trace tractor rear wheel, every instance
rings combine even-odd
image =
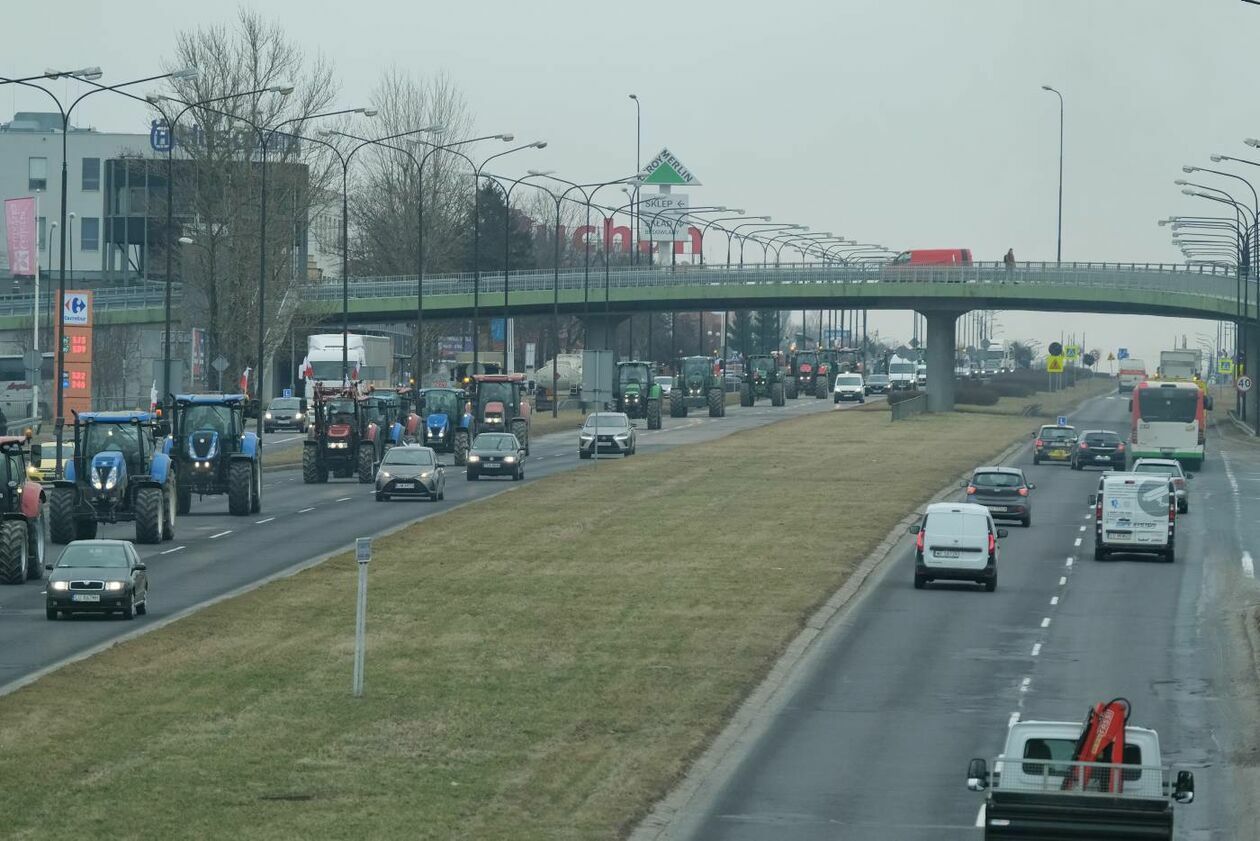
[[[50,493],[49,507],[50,511],[50,537],[55,544],[67,544],[76,539],[77,535],[76,523],[74,513],[77,494],[76,489],[69,487],[54,487]]]
[[[648,400],[646,410],[647,428],[651,430],[657,430],[662,428],[661,407],[661,400],[658,398]]]
[[[189,514],[191,509],[191,501],[192,491],[190,483],[181,481],[176,478],[176,510],[178,514],[183,515]]]
[[[157,544],[161,542],[164,525],[164,501],[162,488],[154,487],[142,487],[137,491],[134,502],[136,531],[136,543]]]
[[[711,418],[721,417],[725,415],[724,392],[720,389],[715,388],[709,390],[707,398],[709,414]]]
[[[454,433],[453,442],[453,446],[454,464],[458,466],[465,466],[467,463],[467,459],[469,447],[469,434],[467,430],[460,429]]]
[[[27,539],[25,523],[19,519],[0,521],[0,583],[9,584],[21,584],[26,580],[29,557],[27,550]]]
[[[512,420],[511,430],[520,443],[525,455],[529,456],[529,427],[528,422],[522,419]]]
[[[752,388],[747,382],[740,385],[740,403],[741,407],[752,407],[755,403],[755,397],[753,393]]]
[[[786,399],[797,399],[797,387],[796,380],[789,376],[786,381],[785,386],[785,395]]]
[[[262,484],[262,473],[261,460],[253,462],[253,474],[254,490],[251,500],[251,513],[261,513]]]
[[[328,481],[328,469],[319,462],[318,451],[315,445],[304,446],[303,453],[303,482],[307,484],[324,483]]]
[[[359,447],[357,461],[357,477],[360,484],[372,483],[374,476],[375,454],[373,447],[370,444]]]
[[[28,555],[31,560],[27,573],[28,579],[35,580],[42,578],[45,553],[46,515],[42,508],[40,514],[28,523]]]
[[[674,390],[670,394],[670,416],[674,418],[682,418],[687,416],[687,408],[684,395],[679,391]]]
[[[173,540],[175,535],[175,525],[177,502],[175,498],[175,490],[168,485],[163,490],[163,496],[165,508],[165,512],[162,537],[163,540]]]
[[[251,502],[250,498],[253,484],[251,464],[247,461],[241,460],[234,460],[229,464],[228,479],[228,490],[229,514],[236,516],[243,516],[250,512]]]
[[[815,397],[818,399],[825,399],[827,395],[827,381],[823,378],[817,378],[815,384]]]
[[[777,407],[781,407],[785,405],[784,383],[780,382],[775,382],[770,387],[770,393],[771,405]]]

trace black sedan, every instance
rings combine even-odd
[[[120,613],[126,619],[145,614],[149,589],[146,568],[130,541],[96,539],[75,541],[66,546],[55,565],[45,565],[48,572],[46,608],[47,619],[56,620],[60,614],[83,613]]]
[[[525,459],[525,453],[518,440],[513,433],[482,433],[475,438],[467,456],[467,480],[474,481],[485,475],[510,476],[513,480],[518,481],[524,478],[523,463]]]
[[[1020,521],[1023,526],[1030,527],[1032,516],[1032,501],[1029,493],[1036,486],[1028,481],[1022,470],[1018,468],[995,466],[986,466],[975,469],[969,481],[964,483],[967,502],[983,505],[994,519],[1012,519]]]
[[[415,445],[391,447],[387,450],[377,471],[375,482],[375,500],[386,501],[393,497],[416,496],[432,501],[444,499],[446,479],[443,465],[438,462],[435,453],[431,448]]]
[[[1088,430],[1082,432],[1072,453],[1070,465],[1073,470],[1080,470],[1089,466],[1097,466],[1116,471],[1124,471],[1126,467],[1126,446],[1120,435],[1108,430]]]
[[[889,377],[884,374],[872,374],[864,380],[864,390],[866,395],[875,394],[887,394],[890,389]]]

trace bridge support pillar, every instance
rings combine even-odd
[[[1244,355],[1244,372],[1254,383],[1258,372],[1260,372],[1260,329],[1253,328],[1245,330]],[[1260,419],[1260,390],[1253,385],[1249,391],[1243,394],[1242,418],[1254,429]]]
[[[927,397],[927,408],[929,412],[948,412],[954,410],[955,392],[954,361],[956,345],[956,322],[961,313],[952,311],[929,311],[923,313],[926,323]]]
[[[585,338],[584,345],[585,349],[596,350],[612,350],[616,356],[616,335],[619,325],[629,317],[624,314],[607,314],[601,313],[587,315],[582,317]]]

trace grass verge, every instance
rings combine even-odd
[[[142,826],[154,838],[589,839],[621,836],[677,779],[815,610],[904,514],[962,472],[1026,434],[1026,420],[999,416],[926,415],[891,425],[883,414],[850,412],[806,416],[700,445],[579,469],[415,525],[377,543],[371,573],[365,698],[350,697],[355,562],[345,555],[65,668],[0,701],[0,778],[22,781],[21,794],[5,798],[0,817],[7,838],[100,837]],[[825,499],[845,499],[845,529],[823,522],[801,531],[798,514]],[[885,476],[879,495],[869,494],[869,475]]]
[[[1094,377],[1081,381],[1076,385],[1053,393],[1043,392],[1027,397],[1001,397],[994,406],[976,406],[962,405],[956,406],[956,411],[966,414],[1019,416],[1037,418],[1053,418],[1069,412],[1083,400],[1094,396],[1115,392],[1116,388],[1115,380],[1107,377]]]

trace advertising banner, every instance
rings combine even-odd
[[[5,220],[9,267],[13,277],[32,277],[36,275],[38,262],[37,217],[36,199],[32,197],[5,200]]]

